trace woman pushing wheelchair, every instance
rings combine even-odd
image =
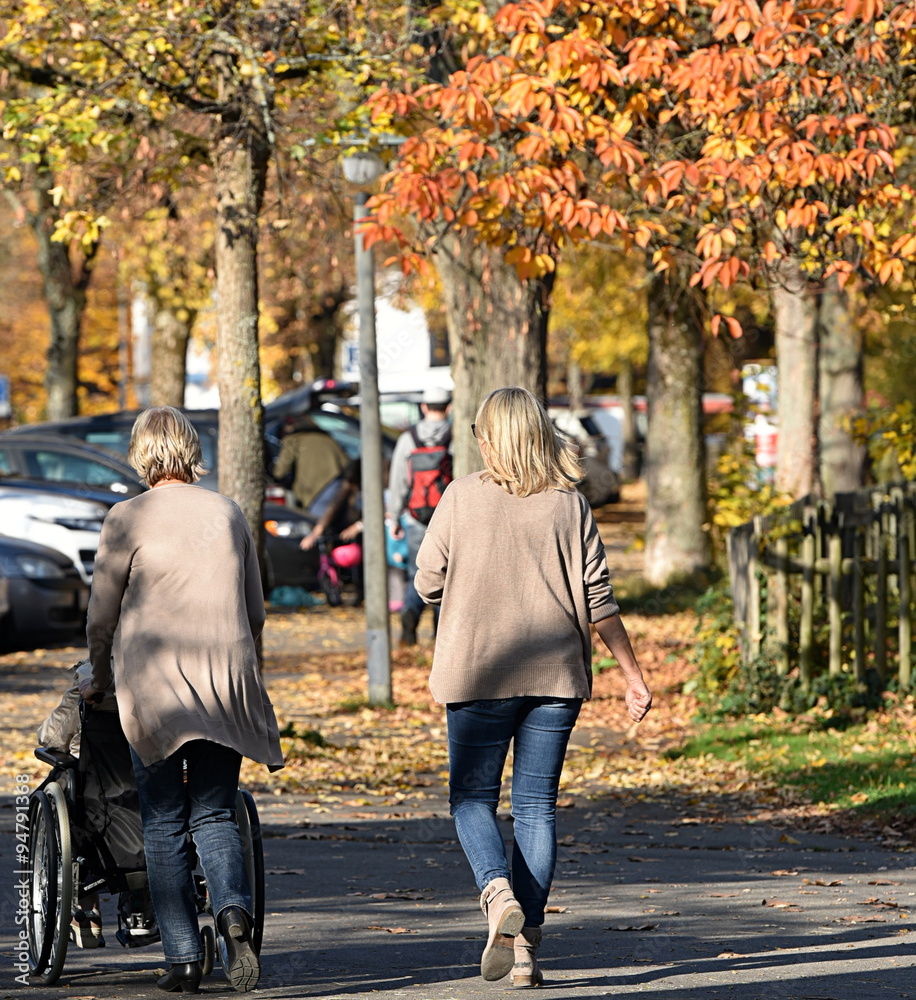
[[[190,834],[203,868],[224,950],[224,970],[238,992],[249,992],[258,982],[261,964],[252,939],[251,894],[235,812],[241,759],[246,756],[275,770],[284,766],[276,718],[260,675],[254,643],[265,622],[265,608],[255,545],[243,514],[232,500],[194,485],[202,471],[200,444],[195,430],[181,410],[157,406],[141,413],[134,425],[128,458],[151,490],[114,506],[103,524],[89,607],[87,631],[92,672],[79,691],[90,702],[115,679],[121,724],[130,747],[137,782],[151,893],[169,969],[157,982],[165,992],[198,992],[204,955],[200,936],[192,875]]]

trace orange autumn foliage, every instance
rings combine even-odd
[[[898,279],[916,259],[912,190],[896,177],[900,124],[912,118],[916,73],[916,4],[878,0],[810,0],[803,4],[768,0],[519,0],[490,15],[486,6],[447,0],[436,11],[464,63],[443,82],[383,87],[369,103],[376,128],[401,131],[407,138],[375,201],[376,217],[369,238],[399,240],[406,255],[429,251],[444,228],[473,231],[480,242],[503,247],[523,278],[545,273],[554,259],[541,248],[579,241],[621,240],[626,247],[650,248],[657,271],[688,257],[695,285],[728,287],[786,256],[801,258],[805,269],[822,277],[838,271],[842,280],[855,269],[880,282]],[[420,226],[418,242],[400,220],[407,216]]]

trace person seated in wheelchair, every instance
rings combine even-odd
[[[129,793],[133,775],[125,739],[121,733],[122,753],[112,752],[112,735],[116,741],[120,728],[113,682],[91,709],[94,718],[85,726],[78,685],[91,677],[91,662],[84,659],[68,670],[70,681],[59,703],[38,728],[38,742],[44,748],[78,758],[79,792],[82,816],[81,829],[72,832],[92,867],[100,869],[125,860],[132,866],[139,860],[142,869],[142,836],[136,795]],[[160,939],[148,886],[125,887],[119,894],[117,940],[126,947],[155,943]],[[82,893],[73,911],[69,938],[80,948],[97,948],[105,945],[98,891]],[[98,834],[104,831],[119,844],[101,844]],[[117,774],[118,757],[129,766],[128,772]],[[121,815],[111,816],[116,809]],[[111,781],[112,764],[115,772]]]

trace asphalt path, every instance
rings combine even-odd
[[[916,874],[912,853],[895,852],[888,845],[766,825],[727,800],[690,801],[657,790],[610,789],[596,800],[572,799],[558,813],[559,857],[541,953],[546,983],[539,995],[576,998],[637,996],[660,1000],[883,1000],[916,997]],[[495,996],[511,989],[510,980],[484,983],[477,970],[486,930],[469,869],[457,842],[442,788],[418,808],[355,804],[344,797],[261,794],[257,799],[263,827],[268,901],[259,996],[441,1000]],[[53,987],[17,983],[17,860],[12,787],[0,788],[0,996],[63,1000],[160,996],[154,979],[165,968],[161,947],[125,950],[115,941],[115,899],[102,899],[108,946],[89,952],[70,947],[61,981]],[[34,698],[53,706],[61,686],[54,653],[8,670],[0,657],[0,691],[20,690],[23,709]],[[204,994],[233,994],[218,970],[203,983]],[[511,817],[502,817],[507,838],[511,838]]]

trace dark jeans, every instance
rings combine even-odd
[[[407,544],[407,586],[402,611],[413,611],[419,619],[426,605],[416,590],[414,580],[417,570],[416,558],[426,532],[427,526],[408,515],[404,518],[405,526],[405,536]],[[440,609],[439,605],[433,605],[434,627],[438,627]]]
[[[213,913],[217,916],[226,906],[237,905],[251,913],[251,895],[235,811],[241,756],[236,750],[205,740],[195,740],[187,743],[169,757],[145,767],[132,749],[131,753],[137,780],[151,894],[167,963],[197,962],[203,958],[191,866],[192,848],[187,835],[192,836],[207,882]]]
[[[549,697],[519,697],[448,704],[447,711],[450,766],[450,803],[459,839],[481,890],[495,877],[508,877],[525,915],[525,926],[541,927],[556,862],[556,801],[567,744],[581,706],[581,699],[561,699]],[[505,845],[496,817],[503,770],[510,743],[513,739],[512,814],[515,822],[511,875]]]

